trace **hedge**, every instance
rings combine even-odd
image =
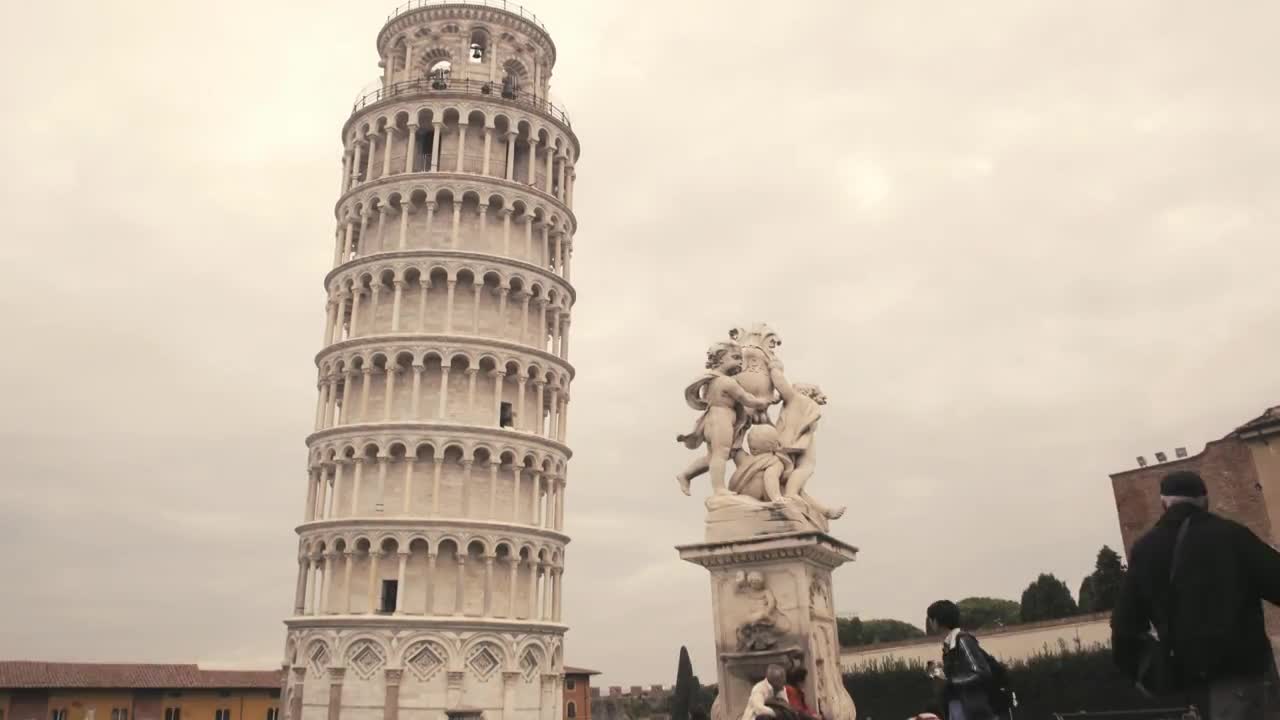
[[[1051,649],[1048,645],[1034,657],[1009,664],[1010,681],[1018,697],[1017,720],[1049,720],[1057,713],[1112,711],[1167,707],[1177,703],[1151,700],[1143,696],[1114,668],[1109,647],[1101,645],[1079,649]],[[906,720],[934,704],[934,687],[920,660],[907,661],[897,658],[889,658],[882,661],[872,661],[844,676],[844,684],[856,702],[859,720]]]

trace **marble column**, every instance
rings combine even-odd
[[[413,478],[416,462],[416,455],[407,455],[403,461],[405,467],[403,481],[402,485],[403,487],[401,514],[407,516],[411,514],[412,506]],[[415,381],[421,374],[415,371]]]
[[[409,122],[407,130],[407,144],[404,169],[405,174],[413,172],[413,160],[415,149],[417,131],[419,127],[417,123]]]
[[[434,552],[428,552],[426,576],[425,585],[424,614],[429,616],[434,614],[434,603],[436,574],[437,554]]]
[[[402,549],[398,553],[399,566],[398,564],[396,604],[393,610],[393,615],[402,615],[405,604],[405,596],[407,592],[407,585],[406,581],[407,573],[407,565],[410,554],[408,550]]]
[[[305,613],[306,589],[309,566],[309,560],[305,557],[300,557],[298,561],[298,572],[295,591],[294,616],[300,616]]]
[[[384,678],[385,690],[383,708],[383,720],[398,720],[400,686],[403,670],[396,668],[386,668]]]
[[[368,614],[375,614],[378,610],[377,604],[378,600],[378,579],[379,575],[378,568],[380,558],[382,554],[380,551],[371,548],[367,554],[369,564],[368,571],[368,582],[366,595],[367,603],[366,605]]]
[[[492,556],[485,556],[484,560],[485,566],[485,579],[483,603],[483,617],[492,617],[493,579],[494,562],[495,558]]]
[[[340,720],[341,700],[343,683],[345,672],[345,668],[337,667],[332,667],[328,668],[330,682],[327,712],[327,720]]]
[[[350,615],[351,609],[352,586],[351,581],[354,563],[354,553],[351,549],[343,552],[343,571],[344,575],[343,584],[343,612]]]
[[[465,567],[466,563],[465,548],[458,548],[456,555],[456,572],[455,593],[453,615],[463,615],[465,608]]]
[[[482,166],[481,173],[486,176],[490,176],[492,137],[495,128],[487,125],[484,129],[484,155],[482,161]]]
[[[433,124],[432,151],[430,172],[439,172],[439,165],[441,141],[444,126],[442,122],[436,121]]]

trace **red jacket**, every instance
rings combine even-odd
[[[786,685],[785,690],[788,702],[791,707],[807,715],[816,717],[816,714],[807,706],[803,691],[797,687],[792,685]]]

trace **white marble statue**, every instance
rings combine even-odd
[[[707,444],[706,455],[699,457],[677,476],[682,492],[690,495],[690,480],[709,471],[713,493],[719,495],[728,494],[725,481],[726,465],[733,451],[741,447],[742,437],[750,423],[749,414],[757,411],[766,412],[772,401],[772,397],[758,397],[748,392],[733,378],[742,370],[743,350],[735,343],[717,343],[708,350],[706,366],[709,371],[690,384],[685,391],[686,402],[692,408],[703,412],[690,433],[677,436],[677,440],[693,450]]]
[[[732,342],[717,343],[708,351],[707,372],[685,388],[685,398],[690,407],[703,412],[691,433],[676,438],[692,450],[705,444],[708,449],[676,477],[683,493],[690,494],[690,480],[708,471],[714,495],[708,501],[708,510],[747,503],[792,505],[814,525],[826,530],[825,521],[841,517],[846,508],[830,508],[817,501],[805,490],[816,466],[816,427],[827,398],[816,385],[789,382],[775,350],[781,343],[776,333],[765,324],[757,324],[748,331],[737,327],[729,332]],[[781,403],[776,421],[770,417],[768,407]],[[728,460],[733,459],[735,469],[726,481]]]

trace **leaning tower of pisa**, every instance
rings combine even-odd
[[[293,613],[287,620],[285,706],[291,720],[433,720],[482,713],[487,719],[559,720],[561,704],[562,652],[561,582],[565,556],[564,503],[569,449],[565,443],[572,368],[568,360],[570,319],[574,298],[569,271],[576,221],[571,207],[579,144],[564,113],[549,100],[548,88],[557,50],[544,26],[528,11],[498,2],[419,2],[398,9],[377,34],[381,86],[356,102],[342,129],[343,156],[331,269],[324,278],[327,314],[320,352],[315,430],[308,438],[306,505],[299,531],[298,573]]]

